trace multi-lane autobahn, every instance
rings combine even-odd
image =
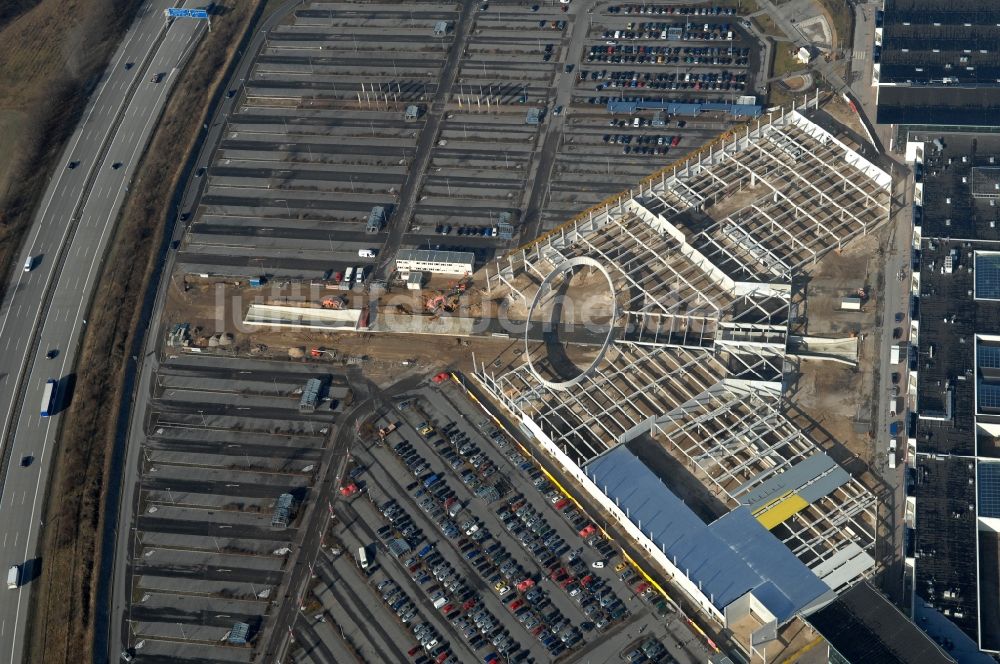
[[[0,441],[3,450],[0,498],[0,559],[5,575],[9,565],[23,565],[21,584],[17,589],[0,588],[0,661],[21,662],[24,645],[24,628],[28,602],[35,579],[46,572],[36,550],[51,457],[60,415],[72,396],[68,391],[89,304],[129,184],[178,74],[207,26],[201,20],[165,20],[164,9],[185,4],[170,0],[149,0],[139,11],[97,87],[50,180],[18,261],[19,268],[32,256],[33,269],[16,271],[0,306]],[[45,419],[39,415],[46,380],[59,380],[53,415]]]

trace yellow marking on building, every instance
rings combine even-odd
[[[758,521],[766,528],[770,530],[783,522],[790,517],[808,506],[809,503],[796,494],[791,494],[786,498],[776,503],[772,504],[765,509],[754,514]]]

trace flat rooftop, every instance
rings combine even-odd
[[[867,582],[861,582],[842,594],[833,602],[808,617],[808,621],[830,644],[834,649],[850,662],[878,664],[950,664],[955,661],[943,652],[931,639]]]
[[[705,523],[642,462],[624,446],[619,446],[589,463],[585,468],[588,475],[636,519],[643,524],[642,529],[651,533],[651,539],[676,561],[712,598],[720,610],[750,591],[782,623],[824,597],[831,590],[819,578],[757,520],[746,506],[737,508],[709,524]]]
[[[1000,136],[939,133],[913,130],[908,138],[923,141],[923,164],[918,169],[923,204],[915,216],[920,227],[918,332],[911,370],[917,371],[916,460],[912,461],[916,507],[913,547],[916,594],[968,634],[982,649],[1000,649],[1000,579],[997,571],[998,541],[995,531],[1000,522],[1000,444],[1000,265],[997,197],[1000,190]]]
[[[975,511],[974,460],[952,457],[919,455],[916,466],[916,531],[915,535],[916,571],[915,591],[977,641],[977,597],[978,589],[976,557],[977,533]]]
[[[1000,55],[994,45],[1000,42],[1000,10],[995,3],[985,3],[974,0],[961,0],[952,3],[921,0],[886,0],[884,7],[880,84],[892,83],[916,86],[938,84],[948,81],[956,87],[1000,87]]]
[[[876,117],[878,124],[993,127],[1000,124],[1000,116],[994,111],[1000,104],[1000,87],[962,88],[954,86],[927,85],[916,87],[899,87],[883,86],[879,88]]]
[[[1000,120],[994,110],[1000,103],[1000,53],[995,46],[1000,40],[1000,8],[997,4],[972,0],[945,2],[934,0],[885,0],[881,51],[877,66],[879,87],[877,121],[883,124],[997,126]]]

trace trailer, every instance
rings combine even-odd
[[[359,567],[363,570],[367,570],[369,566],[369,562],[365,546],[361,546],[363,547],[359,547],[357,557]]]
[[[905,345],[901,344],[893,344],[890,349],[890,364],[895,365],[900,363],[900,361],[906,357]]]
[[[41,417],[48,417],[53,413],[56,395],[57,381],[54,379],[47,379],[43,392],[40,413]]]

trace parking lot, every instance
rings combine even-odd
[[[504,2],[366,4],[310,2],[297,9],[269,35],[246,80],[226,92],[239,100],[210,163],[199,164],[194,174],[204,185],[199,207],[181,212],[190,229],[177,249],[179,269],[188,274],[332,281],[352,267],[367,278],[387,267],[399,246],[473,251],[479,265],[660,169],[745,119],[722,110],[671,112],[627,108],[635,102],[735,102],[753,86],[757,54],[731,10],[705,6],[710,15],[680,13],[683,8],[666,4],[645,7],[592,2],[523,4]],[[609,101],[627,104],[609,113]]]
[[[261,274],[318,279],[351,266],[371,270],[374,257],[360,258],[357,251],[381,246],[386,232],[366,232],[371,209],[382,206],[388,219],[399,198],[416,153],[418,138],[425,122],[422,111],[408,118],[406,107],[426,108],[426,101],[435,94],[453,35],[450,29],[435,35],[435,24],[453,25],[457,15],[454,5],[428,3],[365,5],[364,10],[350,3],[314,3],[294,12],[293,19],[271,31],[247,81],[227,94],[239,95],[238,111],[228,118],[226,130],[212,163],[203,165],[195,174],[207,180],[199,211],[188,211],[194,222],[180,249],[180,268],[188,272],[253,276]]]
[[[560,494],[516,444],[500,433],[450,379],[401,396],[378,412],[372,443],[354,446],[352,468],[334,505],[334,524],[316,572],[317,579],[301,630],[296,661],[330,662],[336,648],[353,651],[363,661],[508,661],[608,661],[705,662],[707,655],[668,606],[616,553],[569,498]]]
[[[128,613],[133,651],[145,661],[251,661],[251,649],[233,635],[246,628],[245,641],[253,643],[261,633],[272,601],[276,601],[288,557],[298,532],[296,519],[310,496],[329,436],[350,393],[343,376],[331,376],[302,365],[190,355],[166,361],[156,376],[156,389],[149,407],[137,486],[129,558],[132,601]],[[311,378],[324,383],[314,412],[302,412],[299,406]]]

